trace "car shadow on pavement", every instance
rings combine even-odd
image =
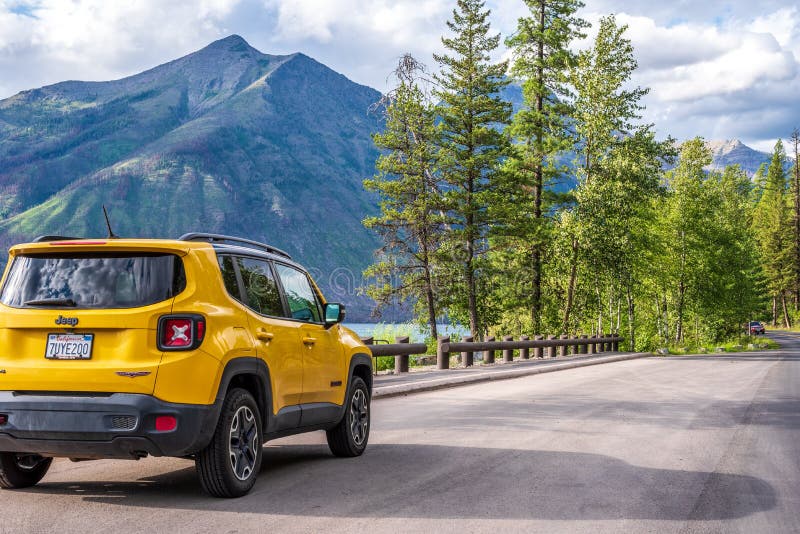
[[[774,488],[762,479],[744,475],[638,466],[607,455],[568,452],[405,444],[372,444],[362,457],[350,459],[333,458],[325,445],[266,446],[261,476],[249,496],[231,500],[215,499],[202,494],[193,468],[181,469],[138,480],[105,482],[43,482],[35,488],[20,491],[38,494],[75,495],[86,505],[93,503],[134,507],[324,517],[387,518],[602,519],[721,520],[739,518],[774,508],[777,502]]]

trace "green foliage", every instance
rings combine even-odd
[[[409,323],[399,323],[395,324],[383,323],[377,323],[370,334],[378,344],[385,342],[395,343],[397,337],[408,337],[411,343],[418,343],[425,342],[428,346],[427,354],[436,354],[437,344],[436,339],[432,337],[417,324]],[[395,357],[387,357],[377,357],[377,370],[380,371],[390,370],[395,368]],[[409,360],[410,367],[416,367],[418,364],[415,356],[411,356]],[[451,335],[451,339],[456,340]]]
[[[434,259],[436,287],[441,290],[440,309],[480,333],[509,334],[622,332],[631,350],[648,350],[663,345],[696,346],[733,338],[743,323],[764,313],[764,286],[752,225],[755,201],[768,202],[766,172],[763,187],[754,188],[739,167],[728,167],[722,172],[707,172],[712,157],[701,138],[683,144],[677,166],[665,174],[679,156],[674,139],[656,140],[652,125],[640,124],[641,100],[648,90],[630,85],[636,63],[631,44],[613,16],[603,18],[593,46],[574,56],[569,45],[587,25],[575,15],[580,1],[529,1],[530,16],[519,19],[516,32],[507,40],[513,59],[511,72],[523,85],[523,105],[506,131],[513,141],[506,147],[497,125],[503,125],[502,104],[494,102],[502,74],[486,63],[498,40],[487,37],[488,25],[481,1],[460,1],[449,26],[456,36],[443,42],[454,56],[436,56],[442,68],[438,168],[446,218],[440,222],[441,242]],[[577,176],[579,186],[568,195],[554,195],[550,185],[566,172]],[[569,152],[578,155],[571,169],[563,164]]]
[[[414,303],[416,317],[424,317],[434,338],[437,334],[436,326],[438,299],[433,280],[434,258],[439,248],[443,231],[445,202],[438,181],[438,142],[439,130],[436,126],[434,108],[418,83],[417,76],[425,70],[410,56],[403,56],[396,72],[399,84],[386,98],[385,114],[386,122],[384,131],[373,136],[374,144],[383,151],[376,162],[377,176],[364,182],[365,189],[378,193],[380,200],[380,215],[364,219],[364,226],[376,230],[384,244],[376,253],[377,259],[363,274],[373,281],[366,292],[381,306],[408,300]]]
[[[494,297],[501,303],[500,308],[513,311],[502,314],[500,320],[508,322],[514,331],[525,327],[537,332],[542,326],[542,282],[551,227],[551,209],[559,199],[548,192],[547,186],[567,170],[559,155],[571,149],[572,135],[568,125],[572,107],[568,101],[572,94],[568,86],[567,70],[575,63],[575,55],[569,47],[573,40],[584,37],[581,31],[589,25],[574,14],[584,3],[573,0],[525,0],[532,16],[519,18],[516,31],[506,41],[512,52],[511,72],[522,84],[524,106],[514,116],[508,131],[514,140],[500,177],[498,194],[489,207],[495,218],[493,264],[502,277],[508,278],[510,273],[514,273],[515,284],[497,284]],[[522,319],[519,311],[529,309],[529,318]]]
[[[562,267],[562,274],[566,279],[561,331],[570,331],[587,326],[597,333],[620,328],[620,300],[624,300],[627,320],[627,337],[631,349],[636,345],[636,311],[637,293],[649,267],[642,261],[651,245],[652,237],[646,230],[653,215],[649,207],[651,200],[662,194],[659,185],[662,166],[673,157],[672,140],[657,142],[651,126],[635,124],[641,107],[639,101],[647,93],[646,89],[627,87],[636,65],[630,41],[624,37],[626,26],[618,26],[614,16],[601,18],[598,34],[592,47],[581,52],[570,72],[570,79],[575,91],[573,114],[578,156],[575,167],[580,181],[575,193],[574,216],[559,219],[564,229],[559,233],[569,241],[562,245],[567,264]],[[589,323],[590,313],[596,319]]]
[[[777,323],[780,315],[780,322],[787,328],[791,326],[787,301],[787,294],[794,283],[796,267],[795,263],[794,238],[792,232],[790,200],[786,171],[786,156],[782,142],[779,140],[776,145],[766,175],[753,218],[753,231],[757,240],[767,290],[773,302],[773,325]]]
[[[630,40],[624,37],[627,25],[617,25],[614,15],[601,18],[598,34],[592,47],[579,53],[576,66],[570,71],[571,82],[577,93],[574,101],[576,122],[575,127],[579,140],[582,159],[581,168],[585,180],[590,180],[592,171],[608,154],[608,148],[618,142],[619,138],[638,128],[633,121],[640,118],[639,112],[642,108],[639,100],[648,93],[648,89],[638,88],[628,89],[627,84],[637,66]]]
[[[448,220],[438,261],[441,267],[438,280],[441,287],[443,303],[458,321],[469,325],[473,336],[479,337],[485,331],[491,315],[488,305],[488,286],[487,237],[491,221],[488,206],[498,186],[498,166],[508,149],[508,138],[498,129],[510,121],[511,105],[500,99],[499,92],[508,82],[505,78],[507,62],[492,64],[490,54],[499,46],[500,36],[489,36],[488,10],[483,10],[484,3],[478,0],[458,0],[452,19],[446,23],[453,35],[441,39],[448,53],[433,56],[442,69],[436,79],[439,85],[436,95],[441,101],[438,111],[441,123],[440,163],[446,211]]]

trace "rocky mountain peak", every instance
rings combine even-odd
[[[715,155],[724,155],[729,154],[735,151],[745,149],[749,150],[749,148],[737,139],[729,139],[727,140],[708,141],[706,144]]]

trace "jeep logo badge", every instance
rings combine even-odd
[[[79,321],[78,318],[74,318],[64,317],[60,315],[55,321],[55,325],[63,325],[73,327],[77,325]]]

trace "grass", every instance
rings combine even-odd
[[[761,336],[743,336],[738,338],[716,343],[705,344],[698,346],[687,346],[671,345],[668,347],[669,355],[691,355],[707,353],[730,352],[749,352],[763,350],[771,350],[781,348],[778,343],[768,338]],[[751,349],[750,345],[754,345]]]

